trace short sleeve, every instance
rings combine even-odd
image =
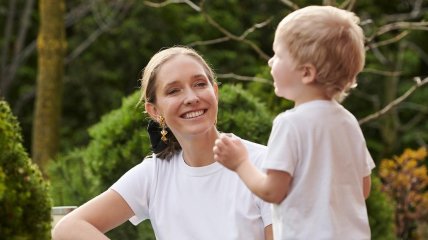
[[[271,134],[269,138],[266,158],[263,165],[263,169],[270,169],[283,171],[288,172],[292,176],[294,175],[294,171],[296,167],[297,163],[298,142],[298,136],[297,131],[284,115],[280,115],[274,120]]]
[[[268,227],[267,226],[272,224],[271,208],[271,204],[267,202],[266,202],[255,196],[257,198],[256,201],[257,204],[260,210],[261,217],[263,221],[264,227]]]
[[[366,147],[366,160],[365,164],[366,168],[365,169],[364,176],[369,176],[371,173],[372,169],[376,168],[375,167],[375,164],[373,159],[372,158],[370,153]]]
[[[110,189],[116,191],[127,203],[133,211],[135,215],[128,220],[135,225],[139,224],[142,220],[149,219],[149,211],[151,191],[154,185],[155,159],[151,158],[148,158],[136,166],[131,169],[126,173],[116,182],[112,185]]]
[[[249,155],[250,158],[253,163],[258,169],[263,170],[262,167],[263,161],[265,160],[266,154],[266,150],[267,150],[266,146],[250,142],[246,140],[244,140],[245,144],[246,144]],[[267,202],[264,201],[255,195],[253,194],[254,199],[257,206],[259,208],[261,217],[263,222],[263,226],[266,227],[272,224],[271,208],[271,204]]]
[[[271,208],[271,204],[267,202],[264,201],[255,195],[254,196],[256,199],[256,204],[258,205],[263,222],[264,226],[265,227],[272,224]],[[255,165],[260,169],[261,169],[261,165],[263,160],[265,159],[266,154],[265,147],[262,152],[258,155],[259,161],[256,162],[260,164]]]

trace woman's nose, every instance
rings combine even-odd
[[[188,90],[187,92],[186,90],[186,94],[184,103],[185,105],[189,105],[194,104],[199,102],[199,98],[197,94],[193,91],[192,90]]]

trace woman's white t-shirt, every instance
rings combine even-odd
[[[121,177],[111,188],[122,196],[136,214],[129,220],[135,225],[146,219],[150,219],[153,228],[157,239],[164,240],[187,240],[192,239],[211,240],[226,240],[231,239],[259,240],[264,239],[264,227],[271,224],[270,206],[252,194],[240,179],[238,175],[216,162],[210,165],[202,167],[190,167],[184,162],[181,152],[176,154],[169,160],[157,159],[154,155],[133,168]],[[265,157],[266,147],[255,143],[244,141],[247,147],[251,161],[257,166],[261,167],[261,163]]]
[[[357,121],[353,115],[342,106],[334,101],[312,101],[280,114],[275,118],[268,145],[267,157],[262,168],[279,170],[287,172],[292,176],[291,187],[287,196],[281,204],[273,204],[273,221],[274,237],[279,240],[288,239],[326,239],[330,240],[339,239],[370,239],[370,231],[367,212],[363,192],[363,177],[370,175],[374,163],[367,149],[364,137]]]

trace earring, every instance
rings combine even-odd
[[[166,143],[167,139],[166,134],[167,136],[168,131],[166,131],[166,127],[165,120],[163,116],[159,116],[159,125],[161,126],[162,130],[160,131],[161,135],[161,140]]]

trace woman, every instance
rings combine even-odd
[[[245,186],[235,174],[214,161],[212,149],[219,133],[215,127],[218,107],[218,89],[213,71],[199,54],[191,49],[183,47],[173,47],[161,51],[154,55],[145,68],[142,79],[142,93],[141,102],[145,102],[145,108],[152,120],[148,127],[154,154],[127,172],[108,190],[86,203],[63,218],[53,230],[53,239],[107,239],[104,233],[129,220],[135,225],[146,219],[150,219],[157,239],[217,239],[272,239],[270,208],[268,204],[255,197]],[[245,141],[251,160],[259,167],[266,151],[264,146]]]

